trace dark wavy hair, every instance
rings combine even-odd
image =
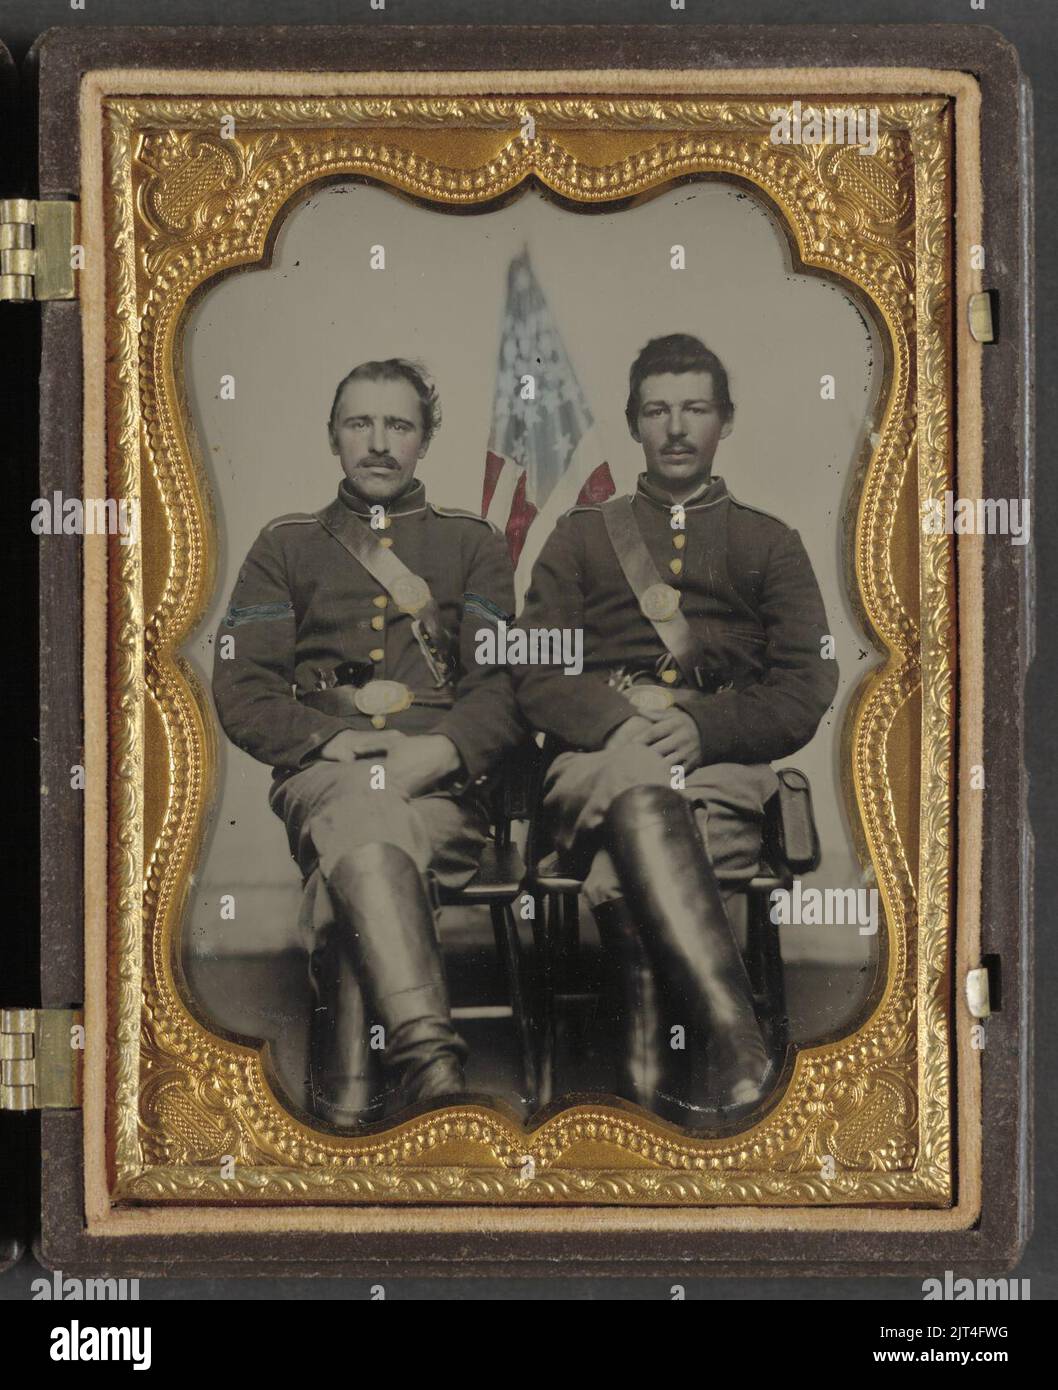
[[[688,334],[672,334],[650,340],[640,351],[630,369],[628,398],[625,411],[629,429],[634,433],[640,405],[640,392],[643,381],[649,376],[669,373],[678,374],[704,371],[711,375],[717,405],[725,422],[733,419],[735,407],[731,399],[727,371],[720,359],[697,338]]]
[[[360,380],[375,381],[405,380],[414,387],[421,403],[424,446],[429,443],[442,422],[441,408],[437,389],[425,368],[421,363],[409,359],[393,358],[362,363],[349,372],[338,384],[334,394],[328,424],[331,435],[335,432],[337,409],[342,392],[349,383]]]

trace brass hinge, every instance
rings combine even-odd
[[[21,1111],[79,1107],[81,1103],[81,1057],[80,1032],[84,1019],[80,1010],[58,1009],[16,1009],[0,1009],[0,1111]]]
[[[77,205],[69,201],[52,201],[13,198],[0,200],[0,301],[37,301],[73,299],[76,293],[73,261]]]

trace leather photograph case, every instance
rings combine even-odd
[[[411,48],[398,27],[248,31],[215,30],[54,31],[34,49],[40,124],[39,197],[5,203],[5,297],[42,300],[39,488],[42,903],[40,1002],[4,1014],[9,1108],[41,1108],[43,1257],[69,1271],[539,1274],[571,1250],[577,1272],[870,1273],[1010,1267],[1028,1234],[1025,968],[1031,884],[1020,710],[1031,643],[1031,100],[1012,48],[982,28],[829,30],[824,66],[816,30],[668,28],[433,29]]]

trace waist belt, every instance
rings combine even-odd
[[[676,705],[690,705],[698,692],[686,687],[673,687],[665,685],[658,685],[644,682],[631,685],[620,689],[619,693],[623,695],[637,712],[644,714],[656,713]]]
[[[670,653],[655,661],[626,663],[611,670],[607,678],[607,685],[626,697],[635,707],[647,710],[666,707],[672,704],[688,702],[688,697],[698,693],[718,693],[735,688],[735,682],[730,679],[721,682],[718,677],[728,673],[714,670],[708,673],[699,670],[699,679],[693,690],[681,683],[681,672],[669,665],[672,659]],[[715,679],[704,679],[707,674]]]
[[[402,682],[386,680],[374,680],[362,686],[341,685],[321,690],[309,690],[297,696],[301,702],[324,713],[341,716],[359,714],[374,718],[400,712],[414,705],[443,709],[450,708],[455,701],[451,691],[416,692]]]

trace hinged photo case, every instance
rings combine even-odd
[[[577,1272],[876,1272],[1011,1264],[1027,1235],[1025,962],[1031,886],[1020,710],[1031,639],[1030,100],[1012,48],[984,29],[435,29],[413,48],[397,27],[266,31],[123,30],[49,34],[39,44],[40,196],[18,208],[11,291],[44,298],[41,400],[42,1007],[26,1037],[71,1033],[67,1073],[11,1076],[43,1111],[43,1257],[67,1270],[537,1273],[574,1254]],[[45,225],[75,271],[34,286]]]

